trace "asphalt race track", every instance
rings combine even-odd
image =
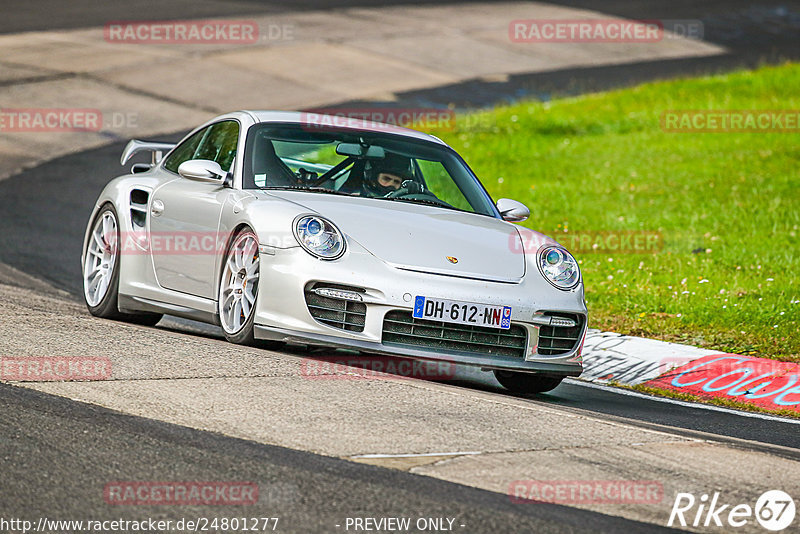
[[[177,512],[174,506],[147,507],[146,515],[154,520],[206,517],[279,517],[278,532],[335,532],[348,516],[454,518],[455,531],[473,532],[478,524],[481,532],[572,532],[589,523],[595,533],[672,531],[616,517],[545,503],[528,506],[513,505],[507,496],[384,468],[360,464],[279,447],[258,444],[140,418],[7,385],[0,385],[0,426],[6,436],[14,437],[15,447],[4,448],[4,479],[15,481],[12,495],[3,487],[4,514],[35,521],[39,518],[109,518],[109,506],[104,502],[102,488],[110,480],[233,480],[259,483],[259,503],[245,507],[181,507]],[[142,518],[142,507],[117,507],[112,517],[133,520]],[[47,466],[47,476],[43,478],[42,468]]]
[[[0,24],[0,33],[102,26],[109,21],[137,19],[143,20],[156,17],[160,20],[181,20],[187,18],[187,13],[191,13],[191,18],[242,16],[260,14],[273,14],[330,8],[333,3],[323,0],[171,0],[110,0],[99,3],[92,0],[78,0],[66,3],[58,0],[46,0],[38,2],[35,8],[24,0],[6,0],[3,4],[5,16]],[[421,5],[430,4],[465,3],[464,0],[383,0],[377,3],[371,0],[339,0],[335,2],[336,7],[373,7],[378,3],[384,6],[397,5]]]
[[[115,143],[99,149],[59,158],[0,182],[0,227],[6,229],[0,236],[0,261],[34,277],[45,280],[81,299],[80,253],[84,230],[96,196],[110,178],[123,173],[118,160],[125,143]],[[569,381],[550,393],[531,398],[531,402],[550,404],[632,420],[800,449],[799,426],[795,421],[780,422],[779,418],[762,418],[749,415],[689,407],[656,400],[637,399]],[[217,333],[214,328],[185,321],[169,321],[169,327],[191,332],[198,331],[213,336]],[[508,395],[495,381],[481,383],[463,381],[460,385],[482,389],[501,395]],[[168,141],[181,137],[173,135],[158,139]]]
[[[120,168],[119,157],[127,140],[105,131],[111,145],[56,158],[0,181],[0,299],[7,311],[0,319],[0,357],[19,354],[49,356],[60,350],[111,355],[116,364],[113,381],[0,384],[0,533],[5,519],[189,520],[240,517],[279,518],[277,532],[347,532],[347,517],[453,519],[452,532],[662,532],[676,491],[722,491],[732,502],[787,485],[795,500],[800,456],[800,421],[661,399],[569,379],[547,395],[510,395],[488,374],[464,373],[442,383],[407,380],[309,382],[298,376],[299,363],[324,353],[298,346],[265,351],[224,343],[219,328],[170,317],[151,329],[88,317],[81,294],[80,251],[87,221],[100,189],[143,156]],[[453,84],[391,93],[396,105],[478,107],[521,98],[545,99],[635,84],[652,79],[727,70],[800,57],[798,2],[763,6],[742,0],[609,2],[599,5],[588,0],[553,0],[550,4],[632,19],[702,19],[707,42],[726,47],[724,54],[560,69],[465,80]],[[325,9],[332,3],[319,0],[181,0],[39,1],[5,0],[0,34],[103,27],[107,21],[255,16]],[[547,503],[514,503],[506,493],[510,480],[524,479],[524,473],[537,480],[639,479],[645,475],[664,482],[664,499],[652,507],[558,505]],[[259,500],[252,506],[113,506],[104,500],[103,488],[112,481],[215,481],[248,481],[259,485]],[[343,0],[336,7],[467,4],[469,0]],[[147,139],[170,142],[181,139],[186,123],[154,131],[173,132]],[[399,457],[365,462],[363,451]],[[436,456],[442,450],[441,460],[407,459],[402,456]],[[264,401],[261,387],[276,394],[276,402]],[[71,315],[60,322],[59,311],[68,308]],[[94,337],[82,339],[80,327]],[[0,81],[0,91],[14,81]]]
[[[729,0],[664,2],[659,0],[632,2],[621,0],[599,3],[588,0],[555,0],[547,3],[570,8],[600,11],[610,16],[633,19],[701,20],[704,26],[704,40],[725,47],[729,52],[715,56],[646,61],[610,65],[560,69],[544,72],[513,74],[502,80],[474,79],[427,89],[398,92],[392,102],[396,105],[454,105],[464,108],[488,106],[499,102],[525,98],[544,100],[557,96],[598,91],[676,76],[690,76],[739,68],[755,68],[760,64],[800,58],[796,37],[800,24],[793,14],[798,8],[797,0],[775,4],[758,5],[746,0]],[[86,28],[117,20],[146,20],[155,12],[159,20],[181,20],[191,11],[193,18],[267,15],[328,8],[333,3],[322,0],[267,0],[263,1],[179,0],[129,0],[63,2],[58,0],[42,0],[34,7],[26,0],[8,0],[3,3],[4,16],[0,22],[0,34],[28,31]],[[369,0],[338,0],[335,7],[363,8],[377,5],[386,6],[468,4],[482,0],[383,0],[377,3]],[[353,106],[357,101],[342,103]]]

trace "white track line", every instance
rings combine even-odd
[[[462,452],[445,452],[410,454],[369,454],[352,456],[349,458],[396,458],[419,457],[453,456],[468,455],[476,455],[481,454],[481,452],[475,451],[466,451]]]
[[[608,386],[572,379],[567,379],[566,382],[575,385],[598,389],[618,394],[630,396],[660,402],[679,405],[687,407],[720,412],[746,417],[761,419],[792,424],[800,424],[800,419],[794,419],[768,415],[761,413],[736,410],[707,404],[682,401],[669,398],[653,396],[625,389]]]

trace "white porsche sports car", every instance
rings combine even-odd
[[[257,339],[315,345],[426,360],[443,360],[493,371],[501,385],[518,392],[541,392],[553,389],[565,378],[582,372],[581,352],[587,324],[583,285],[577,261],[552,239],[512,224],[528,218],[529,209],[514,200],[493,200],[461,157],[438,138],[403,127],[295,112],[241,111],[220,116],[199,127],[176,145],[131,140],[121,158],[123,166],[136,152],[151,151],[151,164],[136,163],[129,174],[115,178],[102,190],[87,226],[82,255],[84,294],[89,311],[96,316],[153,325],[165,314],[218,324],[232,343],[250,343]]]

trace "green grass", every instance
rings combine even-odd
[[[565,233],[592,231],[654,231],[663,234],[664,249],[654,254],[576,254],[582,267],[592,327],[692,344],[713,349],[800,362],[798,234],[800,230],[800,133],[666,133],[660,129],[659,116],[666,110],[728,109],[749,110],[800,109],[800,64],[784,65],[703,78],[651,83],[639,87],[548,102],[526,102],[459,119],[464,126],[452,131],[435,132],[464,156],[495,198],[506,197],[519,200],[531,207],[532,217],[523,224],[558,239]]]

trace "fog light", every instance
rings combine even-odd
[[[578,324],[573,319],[557,317],[550,317],[550,325],[558,327],[573,327]]]
[[[360,293],[353,291],[344,290],[328,288],[316,288],[311,291],[320,296],[342,300],[355,301],[359,302],[363,300]]]

